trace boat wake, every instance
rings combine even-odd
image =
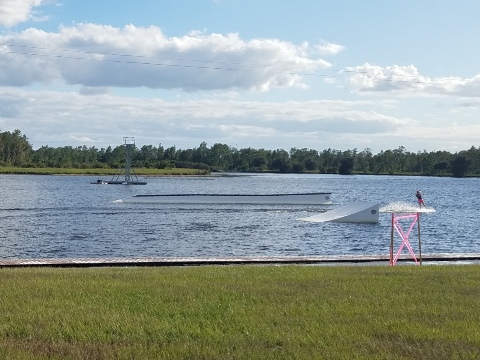
[[[420,208],[417,206],[408,203],[400,202],[395,202],[388,204],[385,206],[381,207],[379,211],[382,213],[413,213],[417,212],[424,213],[433,213],[437,211],[433,208]]]

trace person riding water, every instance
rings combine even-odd
[[[418,202],[418,203],[421,209],[422,206],[422,204],[425,209],[426,207],[426,206],[422,198],[422,196],[419,190],[417,190],[416,195]]]

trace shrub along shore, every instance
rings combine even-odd
[[[236,266],[88,268],[0,268],[0,358],[11,359],[308,359],[480,359],[480,305],[480,265],[408,266],[253,266]]]
[[[118,169],[98,169],[94,168],[88,169],[64,168],[33,168],[11,167],[0,167],[0,174],[39,175],[81,175],[104,176],[113,176],[118,173]],[[209,174],[209,171],[205,170],[181,168],[157,169],[141,168],[135,170],[136,175],[143,176],[159,176],[182,175],[205,175]]]

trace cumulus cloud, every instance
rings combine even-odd
[[[34,8],[39,6],[43,4],[46,0],[0,0],[0,25],[9,27],[17,24],[31,19],[35,17]]]
[[[367,64],[354,67],[347,67],[344,71],[347,75],[346,83],[349,90],[361,92],[397,92],[404,95],[423,95],[427,96],[438,95],[442,95],[466,97],[480,97],[480,74],[470,78],[448,77],[428,77],[420,74],[417,68],[413,65],[405,66],[400,66],[396,65],[384,67]]]
[[[59,93],[48,91],[27,91],[17,88],[0,88],[0,104],[6,104],[9,99],[16,98],[15,111],[0,107],[0,125],[4,131],[18,128],[27,134],[35,147],[40,145],[58,146],[91,144],[103,147],[119,143],[124,136],[136,136],[145,144],[157,144],[161,142],[176,142],[185,148],[197,146],[201,141],[226,143],[258,141],[261,147],[280,147],[280,140],[290,139],[294,133],[302,140],[309,136],[313,144],[325,138],[327,134],[376,134],[396,131],[399,127],[413,125],[410,119],[398,119],[370,109],[375,108],[380,109],[390,106],[378,101],[292,101],[280,104],[275,102],[250,102],[231,99],[210,99],[179,101],[168,101],[156,98],[145,99],[104,94],[93,96],[84,96],[75,92]],[[289,146],[299,146],[302,144],[293,144]]]
[[[26,105],[27,101],[26,99],[18,98],[15,95],[7,93],[3,93],[5,94],[0,94],[0,118],[14,118],[18,117],[21,113],[22,107]]]
[[[140,87],[170,89],[180,89],[189,91],[225,89],[254,89],[265,91],[278,87],[303,87],[302,72],[324,69],[331,65],[325,60],[311,58],[304,46],[274,39],[260,39],[244,40],[237,34],[204,34],[200,32],[192,32],[182,37],[166,37],[158,27],[153,26],[146,28],[129,25],[122,28],[92,24],[81,24],[71,27],[61,27],[58,33],[51,33],[32,28],[17,34],[2,36],[0,42],[4,44],[0,49],[0,85],[25,86],[36,83],[47,83],[51,81],[61,81],[71,85],[79,85],[87,88],[98,87]]]
[[[73,135],[68,136],[76,143],[90,144],[95,143],[95,140],[92,139],[88,137],[81,137],[79,138]]]
[[[340,45],[323,41],[322,40],[320,44],[316,46],[317,51],[322,55],[335,55],[344,50],[346,48],[342,45]]]
[[[104,94],[109,92],[109,90],[108,88],[100,87],[81,87],[79,91],[79,94],[86,95],[95,95]]]

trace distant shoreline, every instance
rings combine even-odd
[[[9,175],[64,175],[87,176],[101,176],[110,177],[115,176],[119,173],[119,169],[86,169],[64,168],[26,168],[4,167],[0,167],[0,174]],[[204,170],[192,169],[177,168],[173,169],[135,169],[135,175],[147,177],[154,176],[201,176],[210,175],[210,172]]]
[[[372,173],[354,172],[348,175],[330,173],[308,172],[297,173],[263,172],[211,172],[207,170],[184,168],[154,169],[149,168],[134,168],[134,175],[145,177],[169,177],[173,176],[182,177],[218,177],[239,176],[243,175],[247,176],[251,174],[285,174],[308,175],[316,174],[321,175],[363,176],[361,175],[374,176],[397,176],[452,177],[447,175],[431,175],[419,173]],[[34,168],[4,167],[0,167],[0,174],[9,175],[66,175],[89,176],[110,176],[110,177],[118,175],[120,169],[101,169],[91,168],[87,169],[67,168]],[[463,178],[479,178],[480,176],[469,175]]]

